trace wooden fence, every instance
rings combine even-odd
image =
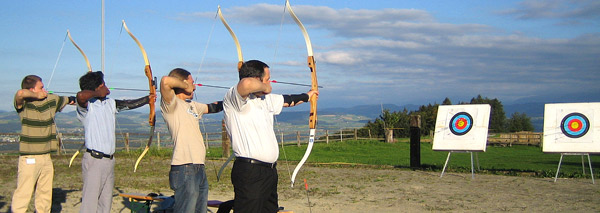
[[[516,133],[500,133],[488,136],[488,145],[512,146],[516,144],[523,145],[532,145],[541,146],[542,140],[542,133],[530,132],[520,132]],[[354,128],[352,129],[330,130],[318,129],[315,138],[315,143],[327,143],[348,140],[373,140],[386,141],[384,138],[373,136],[367,128],[366,136],[360,137],[358,133],[360,128]],[[116,134],[116,149],[128,151],[132,149],[139,149],[144,148],[149,137],[149,133],[119,133]],[[308,142],[308,129],[305,131],[276,132],[278,138],[278,142],[284,145],[294,145],[299,146]],[[79,148],[83,142],[84,138],[84,133],[60,133],[59,136],[62,150],[58,153],[64,153],[73,151]],[[203,132],[206,147],[225,147],[223,155],[229,156],[230,144],[227,138],[227,135],[222,132]],[[0,133],[0,153],[18,153],[18,133]],[[152,145],[160,149],[164,147],[170,148],[173,147],[170,134],[163,132],[155,132]],[[432,139],[422,139],[421,142],[432,142]],[[398,140],[395,138],[394,142],[408,142],[408,140]]]

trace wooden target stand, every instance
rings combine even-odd
[[[446,169],[452,153],[468,153],[470,154],[471,168],[472,179],[474,179],[474,158],[473,153],[475,153],[475,159],[477,166],[477,170],[481,169],[480,168],[477,152],[469,151],[449,151],[447,158],[444,165],[443,169],[441,173],[440,178],[442,178]]]
[[[556,182],[559,174],[564,154],[565,155],[579,155],[581,156],[582,164],[582,171],[585,176],[585,169],[584,156],[587,156],[589,166],[592,182],[594,184],[595,184],[594,175],[592,167],[591,160],[589,153],[561,153],[561,156],[559,161],[557,171],[554,180],[554,182]]]

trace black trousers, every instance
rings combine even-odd
[[[234,187],[234,191],[235,195],[234,200],[234,211],[237,213],[261,213],[278,212],[278,199],[277,190],[278,176],[276,167],[271,168],[263,165],[248,163],[250,162],[235,161],[233,167],[231,175],[231,180]]]

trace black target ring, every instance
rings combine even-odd
[[[451,118],[449,126],[450,131],[454,134],[459,136],[467,134],[472,128],[473,126],[473,119],[471,115],[469,113],[465,112],[461,112],[457,113]]]
[[[588,118],[584,115],[581,113],[576,113],[578,112],[574,113],[571,113],[565,116],[562,120],[560,126],[560,128],[564,135],[571,138],[579,138],[585,135],[588,131],[590,127],[590,123]]]

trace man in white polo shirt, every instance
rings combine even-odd
[[[253,212],[278,212],[277,184],[278,180],[276,164],[279,154],[278,145],[273,127],[273,116],[279,114],[283,107],[290,107],[308,101],[310,96],[318,95],[318,91],[310,91],[306,93],[294,95],[285,95],[271,94],[270,73],[268,64],[257,60],[251,60],[244,63],[239,71],[239,77],[240,81],[227,92],[223,101],[223,106],[226,128],[232,142],[232,147],[236,158],[231,175],[235,195],[234,202],[234,209],[236,213]]]

